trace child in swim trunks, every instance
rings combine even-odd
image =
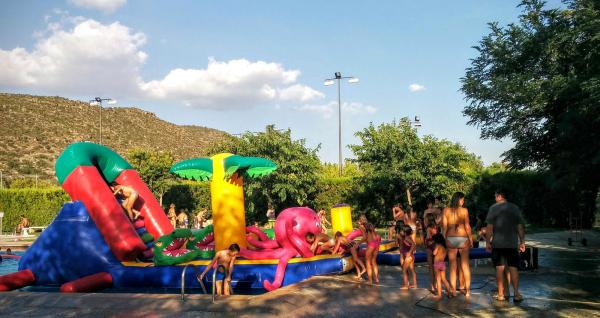
[[[434,255],[434,267],[436,279],[436,284],[437,294],[433,299],[439,300],[442,296],[442,283],[444,287],[449,298],[453,296],[448,282],[446,278],[446,269],[445,260],[447,255],[446,246],[446,241],[442,234],[438,234],[433,235],[433,239],[435,246],[433,253]]]
[[[132,222],[136,220],[140,216],[140,212],[132,208],[140,195],[132,188],[128,186],[120,185],[114,181],[110,187],[113,192],[113,195],[122,197],[124,200],[121,204],[126,211],[129,217]]]
[[[346,237],[342,235],[341,231],[337,231],[334,236],[335,240],[335,246],[331,254],[342,254],[345,252],[350,252],[356,269],[357,273],[356,279],[362,279],[362,275],[365,273],[366,269],[365,265],[362,261],[358,256],[358,250],[359,244],[354,241],[350,240]]]
[[[217,252],[214,258],[211,262],[200,275],[197,279],[202,280],[207,272],[211,269],[218,270],[216,277],[216,295],[231,295],[230,284],[234,267],[234,263],[239,253],[240,249],[239,245],[233,242],[228,249],[222,250]],[[224,270],[221,269],[220,265],[224,266]],[[225,278],[225,273],[226,271],[227,275]]]
[[[402,269],[403,267],[403,281],[404,285],[400,289],[417,288],[416,273],[414,269],[414,253],[416,249],[416,244],[412,238],[412,228],[407,225],[404,229],[404,237],[401,243],[400,250],[401,256],[403,260]],[[412,285],[409,285],[409,275],[412,275]]]

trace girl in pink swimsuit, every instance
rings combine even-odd
[[[427,224],[426,233],[426,238],[424,242],[426,249],[427,260],[429,269],[430,281],[430,290],[433,294],[435,291],[435,285],[436,277],[435,279],[434,261],[434,257],[433,252],[435,248],[435,243],[432,237],[439,232],[437,224],[436,224],[434,215],[431,213],[427,215],[426,223]]]
[[[373,277],[376,284],[379,284],[378,273],[379,273],[377,261],[376,260],[379,249],[379,246],[381,242],[381,237],[377,233],[373,224],[368,223],[365,225],[367,246],[365,259],[368,277],[371,284],[373,283]]]
[[[437,294],[433,299],[439,300],[442,296],[442,283],[444,287],[449,298],[453,296],[448,282],[446,278],[446,270],[445,259],[447,255],[446,246],[446,241],[442,234],[438,234],[433,235],[433,240],[435,244],[435,248],[433,252],[434,256],[434,267],[436,279],[436,284]]]
[[[417,288],[416,273],[414,269],[414,253],[416,249],[416,245],[412,237],[412,230],[410,226],[405,226],[404,231],[404,238],[401,243],[402,243],[400,250],[401,255],[403,259],[403,265],[402,263],[403,273],[403,281],[404,285],[400,289]],[[412,285],[409,285],[409,274],[413,275],[412,276]]]

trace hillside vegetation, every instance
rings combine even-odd
[[[92,106],[87,103],[59,97],[53,97],[0,93],[0,117],[3,121],[0,125],[0,168],[5,178],[37,174],[42,178],[51,178],[54,174],[54,162],[62,150],[71,143],[78,141],[99,141],[100,121],[100,106]],[[224,132],[210,128],[195,126],[179,126],[160,119],[154,114],[137,108],[104,107],[102,111],[102,134],[103,144],[116,150],[119,154],[124,155],[132,148],[145,148],[171,152],[177,160],[198,156],[206,156],[206,150],[211,144],[220,141],[228,135]]]

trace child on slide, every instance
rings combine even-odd
[[[110,187],[113,192],[113,195],[122,197],[123,199],[122,206],[126,211],[129,217],[132,222],[140,216],[140,212],[132,208],[140,195],[132,188],[128,186],[120,185],[114,181]]]
[[[356,279],[362,279],[362,275],[366,272],[366,268],[364,263],[362,261],[358,256],[358,250],[359,244],[353,240],[349,240],[347,237],[343,236],[341,232],[337,231],[334,236],[336,244],[331,254],[342,254],[346,251],[349,251],[351,253],[355,266],[357,273]]]
[[[212,268],[214,270],[218,270],[216,277],[216,295],[231,295],[230,285],[232,274],[234,267],[234,263],[239,253],[240,249],[239,245],[233,242],[228,249],[222,250],[217,252],[214,258],[211,262],[198,277],[200,281],[204,279],[205,274]],[[223,271],[219,265],[222,265],[225,269],[226,274],[227,272],[227,277],[223,277],[225,276]],[[226,280],[224,285],[223,280]]]

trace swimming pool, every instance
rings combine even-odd
[[[3,258],[2,257],[2,262],[0,262],[0,275],[4,275],[19,271],[18,270],[18,266],[19,260],[17,259],[9,258],[3,257],[5,254],[1,252],[0,256],[2,256]],[[23,255],[23,252],[22,252],[16,251],[18,252],[14,252],[15,255]]]
[[[169,288],[108,288],[97,292],[104,293],[135,293],[158,294],[177,294],[181,293],[181,289]],[[18,271],[19,259],[9,258],[3,257],[0,263],[0,276],[16,272]],[[60,286],[44,286],[34,285],[21,288],[19,291],[30,292],[59,292]],[[253,295],[262,294],[267,291],[261,289],[243,288],[237,288],[233,291],[240,294]],[[202,290],[198,288],[186,288],[186,294],[201,294]],[[25,253],[18,251],[13,253],[20,256]],[[210,294],[210,286],[207,286],[209,292]],[[5,256],[3,252],[0,256]]]

